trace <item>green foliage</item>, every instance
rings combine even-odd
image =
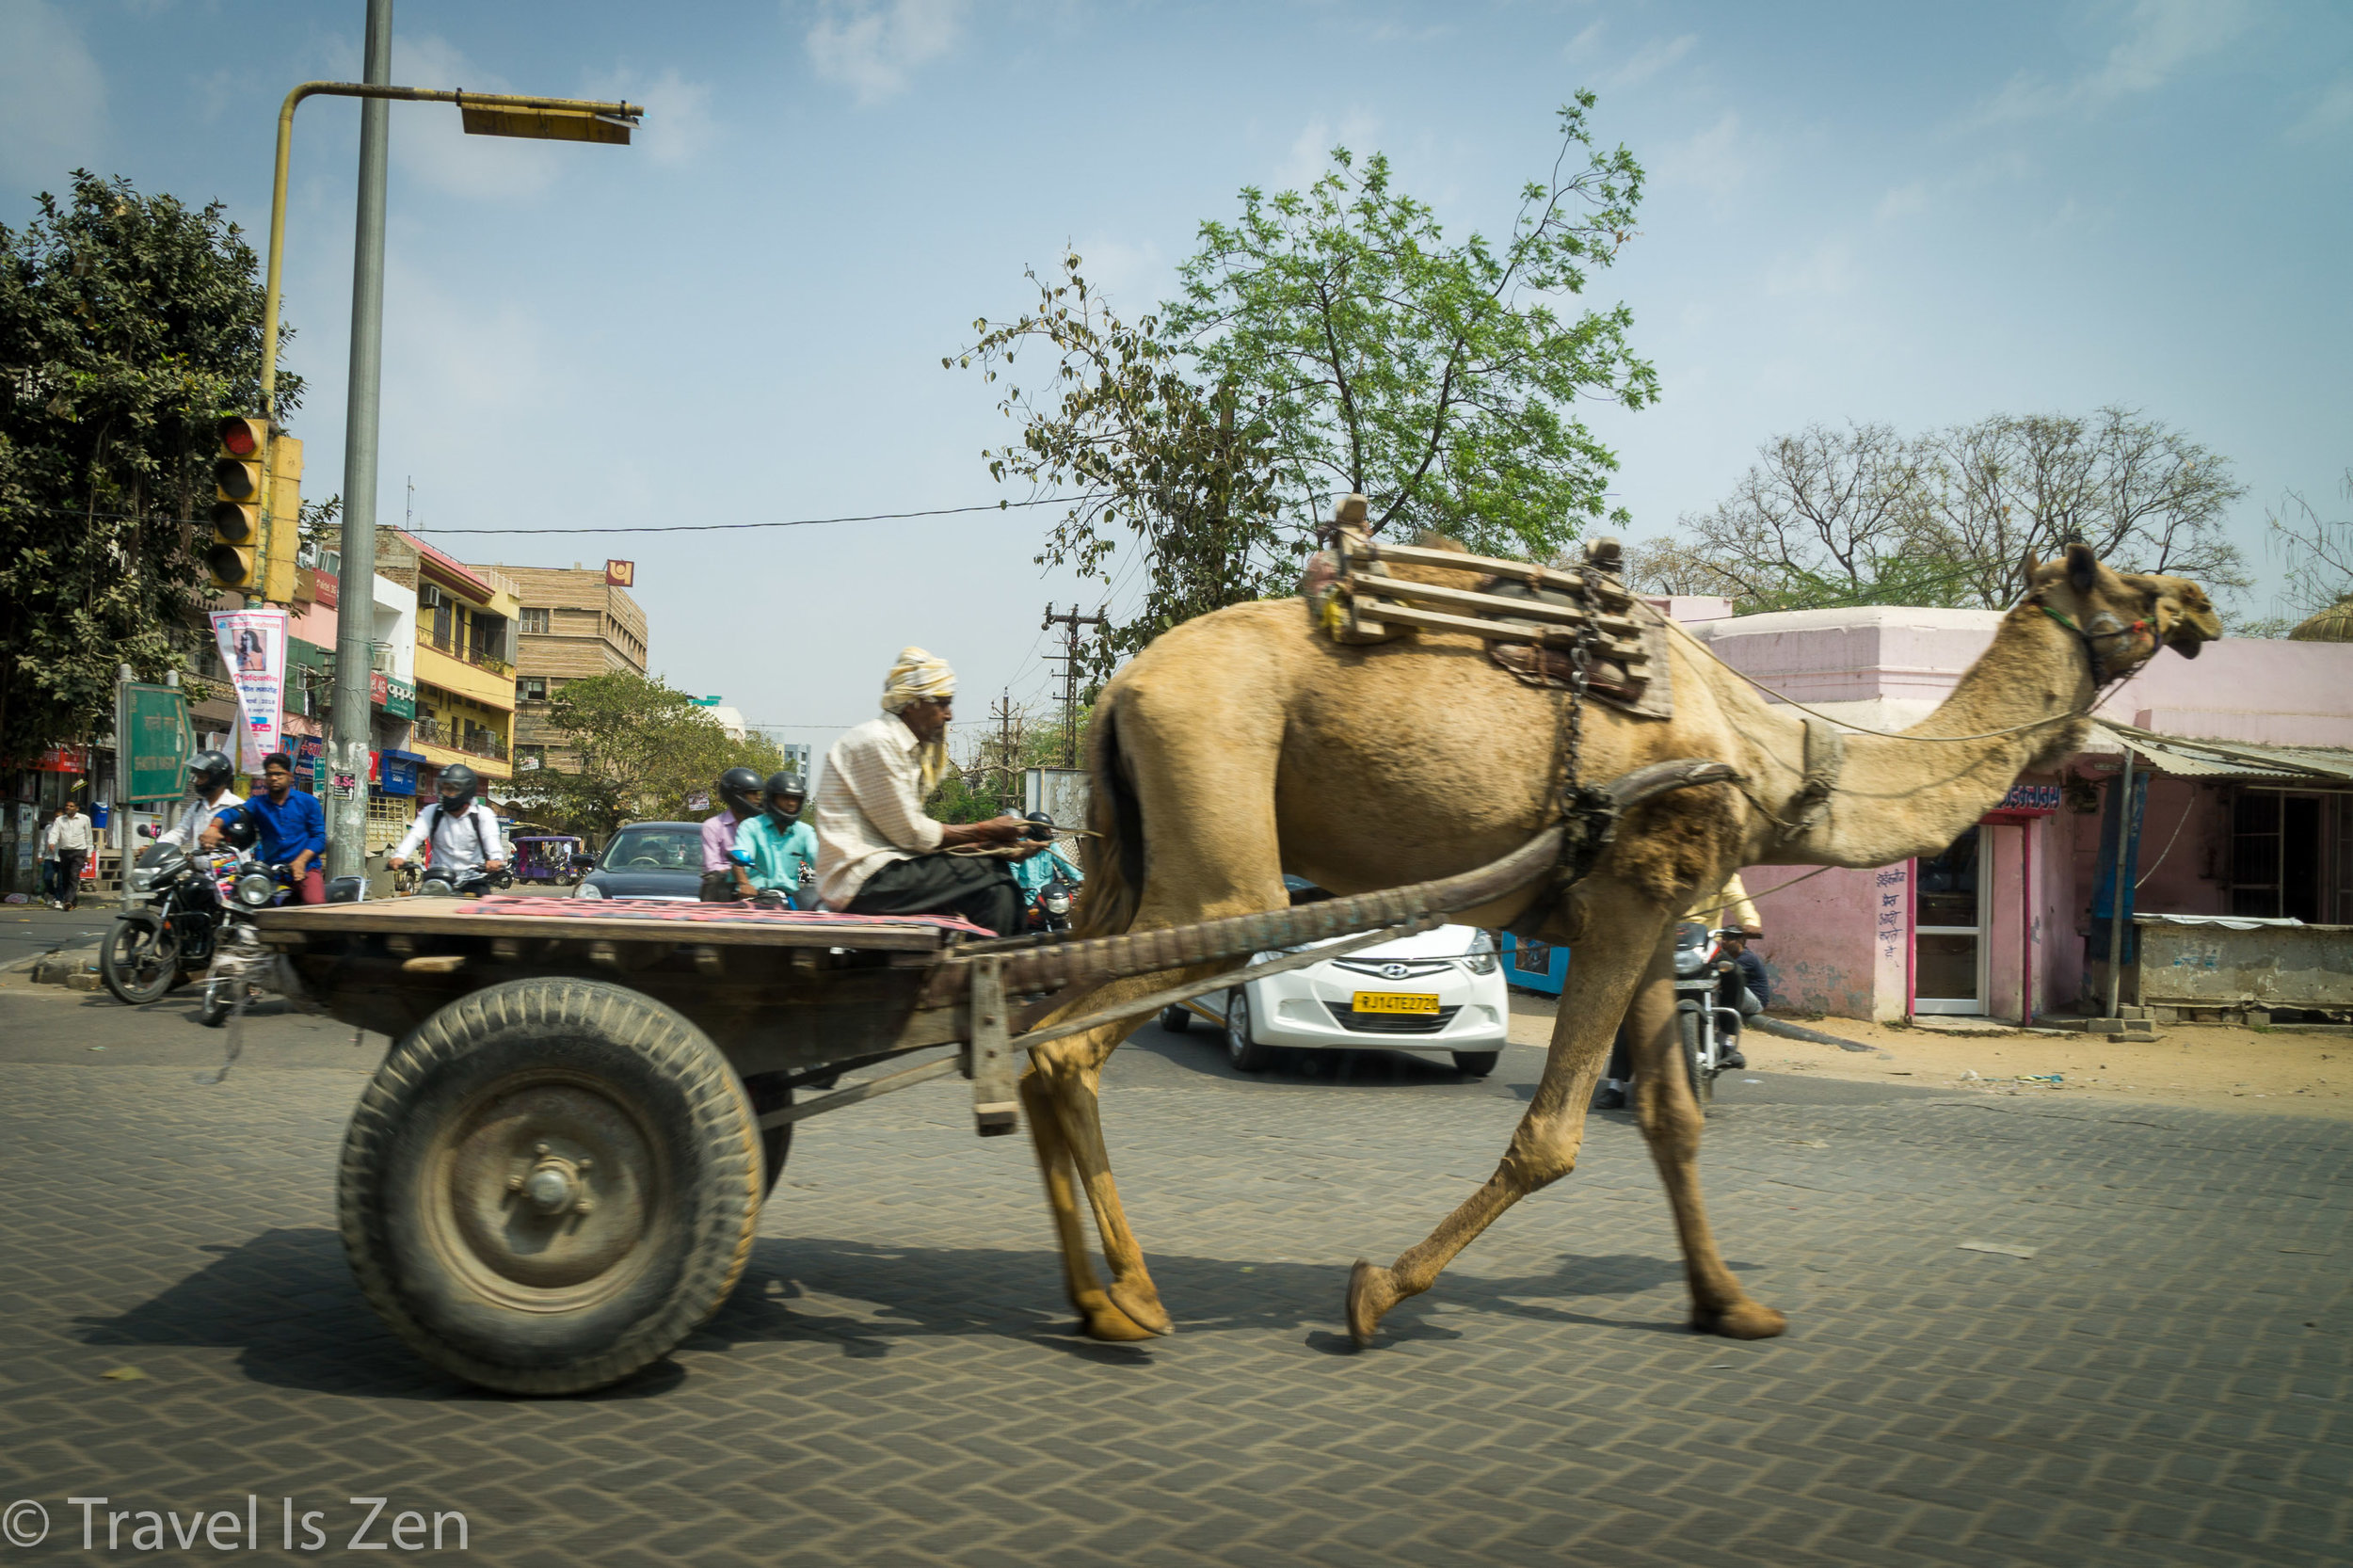
[[[70,203],[42,193],[36,217],[20,231],[0,226],[0,758],[88,739],[109,722],[116,665],[129,663],[143,680],[191,667],[181,651],[205,588],[197,554],[210,531],[199,519],[212,502],[210,472],[218,417],[257,408],[263,292],[257,257],[217,202],[193,212],[170,196],[142,197],[127,183],[75,171]],[[281,371],[276,382],[281,415],[299,404],[302,380]]]
[[[1200,249],[1180,267],[1184,297],[1128,325],[1088,286],[1072,254],[1032,312],[1007,324],[976,323],[976,344],[943,362],[997,376],[1032,347],[1047,357],[1042,388],[1009,387],[999,408],[1023,424],[1021,441],[987,453],[993,475],[1080,493],[1037,558],[1107,581],[1109,559],[1129,533],[1144,551],[1149,570],[1144,605],[1097,645],[1096,673],[1167,627],[1224,604],[1287,591],[1338,494],[1367,493],[1374,530],[1403,537],[1432,528],[1489,552],[1547,557],[1605,511],[1604,490],[1616,460],[1573,413],[1576,399],[1601,396],[1638,409],[1657,397],[1656,373],[1627,349],[1630,312],[1564,310],[1629,239],[1644,176],[1626,150],[1597,151],[1589,125],[1590,93],[1560,111],[1561,149],[1548,180],[1529,184],[1509,234],[1498,244],[1477,232],[1450,243],[1431,208],[1395,188],[1388,160],[1334,149],[1330,170],[1304,193],[1242,189],[1238,222],[1203,224]]]
[[[952,824],[983,821],[1021,808],[1024,772],[1029,769],[1065,766],[1065,756],[1075,755],[1083,767],[1094,704],[1086,701],[1066,714],[1058,703],[1044,711],[1020,708],[967,730],[970,745],[960,761],[943,778],[927,808],[936,820]]]
[[[686,801],[691,792],[712,793],[718,775],[734,766],[749,766],[763,778],[784,765],[776,745],[756,735],[736,742],[688,695],[658,680],[619,672],[568,681],[551,696],[546,721],[563,745],[575,749],[581,759],[574,772],[546,767],[514,776],[515,799],[538,822],[602,842],[628,821],[692,819]]]
[[[2108,407],[2091,416],[2003,415],[1911,439],[1885,425],[1815,426],[1768,442],[1728,497],[1705,512],[1684,514],[1677,535],[1637,546],[1629,554],[1629,577],[1650,592],[1727,595],[1739,613],[1868,604],[2006,608],[2025,591],[2021,568],[2028,552],[2047,560],[2079,538],[2117,568],[2192,576],[2218,593],[2248,586],[2244,559],[2225,533],[2229,506],[2243,494],[2225,457],[2137,412]]]

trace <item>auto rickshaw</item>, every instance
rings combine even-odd
[[[562,835],[517,836],[510,840],[514,855],[512,872],[518,882],[554,885],[576,884],[586,872],[584,840],[576,836]]]

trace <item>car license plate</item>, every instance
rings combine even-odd
[[[1353,1010],[1359,1013],[1435,1015],[1439,1010],[1439,998],[1433,994],[1355,992],[1353,998]]]

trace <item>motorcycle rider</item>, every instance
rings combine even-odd
[[[1034,902],[1040,890],[1058,876],[1075,888],[1082,883],[1083,877],[1077,866],[1064,854],[1059,843],[1050,840],[1055,826],[1050,816],[1040,810],[1027,813],[1026,820],[1034,824],[1048,836],[1048,847],[1031,857],[1014,864],[1012,869],[1015,879],[1021,888],[1025,904]]]
[[[1762,936],[1761,920],[1737,872],[1726,880],[1715,897],[1700,899],[1676,923],[1696,921],[1714,929],[1727,929],[1737,934],[1725,950],[1738,967],[1745,984],[1734,1000],[1744,1018],[1756,1016],[1765,1006],[1762,961],[1745,950],[1748,939]],[[1630,1049],[1622,1022],[1599,1093],[1593,1103],[1596,1110],[1616,1110],[1627,1107],[1632,1077]],[[1721,1061],[1727,1069],[1746,1069],[1747,1063],[1735,1035],[1722,1042]],[[1755,985],[1746,985],[1753,968]]]
[[[158,837],[157,843],[172,843],[187,853],[196,852],[204,829],[228,801],[235,769],[228,756],[216,750],[205,750],[193,755],[188,764],[190,788],[195,798],[185,806],[178,823]]]
[[[243,802],[242,816],[253,824],[260,835],[263,858],[269,864],[286,866],[297,903],[315,905],[326,902],[322,863],[326,850],[324,811],[314,794],[294,789],[294,760],[286,752],[273,752],[263,759],[263,790]],[[219,821],[228,814],[224,808],[198,834],[202,846],[213,849],[219,842]]]
[[[456,877],[474,869],[493,875],[507,869],[511,851],[503,837],[495,811],[485,802],[478,801],[479,776],[465,764],[455,764],[440,770],[437,801],[421,811],[386,863],[388,870],[399,871],[421,844],[431,841],[431,865]]]
[[[807,795],[799,776],[782,770],[768,777],[763,790],[763,812],[738,829],[734,846],[750,854],[753,864],[745,870],[754,893],[779,889],[789,904],[798,908],[805,872],[812,872],[818,853],[812,827],[798,820]]]
[[[752,769],[739,765],[726,770],[714,783],[722,808],[702,823],[703,872],[699,891],[701,902],[737,902],[751,896],[754,890],[747,869],[730,860],[742,825],[760,815],[761,780]]]

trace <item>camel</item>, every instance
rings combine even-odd
[[[1807,790],[1808,721],[1736,676],[1678,626],[1669,630],[1673,716],[1648,720],[1588,702],[1583,714],[1582,778],[1595,783],[1667,759],[1714,759],[1737,767],[1739,779],[1672,792],[1628,811],[1601,858],[1566,890],[1541,885],[1453,919],[1500,928],[1554,898],[1536,935],[1575,951],[1540,1083],[1492,1176],[1389,1267],[1358,1261],[1346,1288],[1345,1320],[1361,1346],[1397,1302],[1429,1289],[1446,1265],[1511,1206],[1572,1172],[1595,1084],[1623,1016],[1636,1059],[1637,1121],[1668,1194],[1685,1258],[1694,1330],[1747,1340],[1780,1335],[1785,1317],[1743,1292],[1714,1242],[1696,1174],[1703,1116],[1674,1059],[1672,937],[1678,915],[1744,865],[1764,862],[1867,868],[1940,852],[1996,802],[2023,770],[2054,764],[2079,747],[2100,691],[2169,646],[2188,657],[2221,630],[2204,592],[2188,579],[2112,571],[2079,543],[2048,564],[2025,559],[2027,592],[1943,705],[1901,736],[1847,733],[1834,788]],[[1286,871],[1341,894],[1456,874],[1513,852],[1558,819],[1556,749],[1564,693],[1520,684],[1491,664],[1477,636],[1433,632],[1373,646],[1342,646],[1318,632],[1297,599],[1234,605],[1173,628],[1110,680],[1097,706],[1089,756],[1095,798],[1086,931],[1105,935],[1282,908]],[[1101,1127],[1098,1096],[1103,1063],[1142,1020],[1136,1017],[1035,1047],[1019,1086],[1081,1332],[1102,1341],[1139,1341],[1174,1330],[1122,1209]],[[1116,981],[1054,1010],[1064,1018],[1217,972],[1215,964]],[[1082,1188],[1112,1278],[1096,1279],[1078,1211]]]

